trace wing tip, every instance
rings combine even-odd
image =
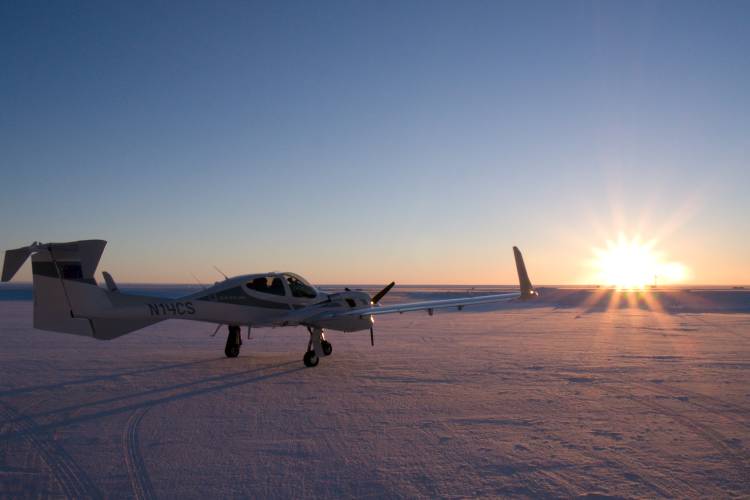
[[[537,297],[539,294],[534,288],[530,280],[521,251],[517,246],[513,246],[514,255],[517,271],[519,281],[519,285],[521,293],[521,299],[528,299]]]

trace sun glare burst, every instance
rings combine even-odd
[[[598,283],[622,289],[643,289],[650,285],[679,283],[685,280],[687,273],[685,266],[676,262],[665,262],[663,253],[655,250],[656,240],[642,242],[638,235],[629,240],[621,233],[616,241],[607,241],[604,249],[597,248],[593,249],[595,258],[593,264],[596,271],[595,279]]]

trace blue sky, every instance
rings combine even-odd
[[[620,233],[658,239],[658,249],[691,269],[690,280],[703,283],[750,283],[750,203],[747,197],[750,149],[750,2],[351,2],[5,2],[0,5],[0,170],[0,248],[12,248],[35,240],[58,241],[97,237],[110,241],[102,266],[123,281],[190,282],[192,273],[207,281],[215,279],[214,264],[229,274],[275,269],[292,269],[317,282],[504,283],[515,281],[510,245],[522,246],[533,278],[540,283],[588,282],[586,262],[592,250]]]

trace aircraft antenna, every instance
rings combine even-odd
[[[202,288],[204,290],[206,290],[206,286],[196,277],[194,273],[190,272],[191,275],[195,280]]]
[[[221,271],[218,267],[214,265],[213,268],[218,272],[227,280],[229,279],[227,275]]]

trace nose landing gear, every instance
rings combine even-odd
[[[306,367],[313,367],[317,366],[321,357],[330,355],[333,351],[332,344],[326,340],[322,328],[308,326],[308,330],[310,334],[307,350],[303,358],[303,361]]]
[[[242,344],[240,327],[235,325],[229,325],[229,331],[225,348],[225,353],[226,357],[230,358],[234,358],[238,356],[240,351],[240,347]]]
[[[325,356],[329,356],[332,352],[333,351],[332,344],[326,340],[322,340],[321,342],[321,346],[323,350]]]

